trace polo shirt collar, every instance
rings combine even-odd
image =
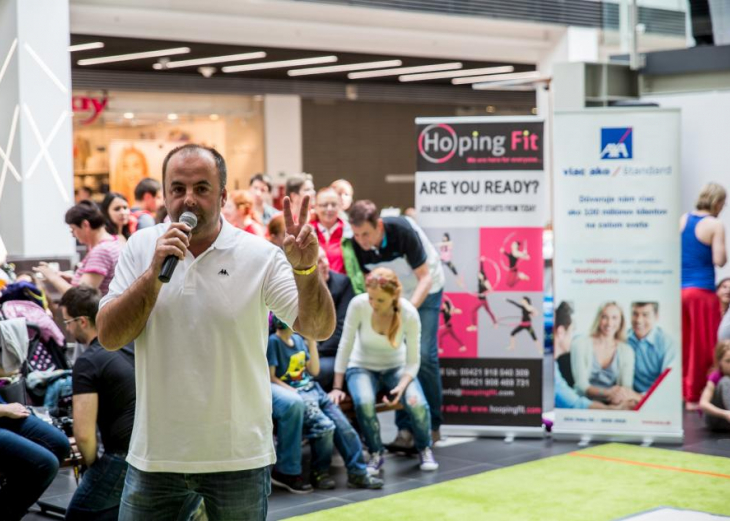
[[[221,250],[236,247],[238,240],[236,230],[237,229],[221,216],[220,217],[222,224],[219,234],[213,243],[212,248]]]
[[[645,342],[652,346],[656,345],[657,327],[655,326],[648,335],[641,339],[638,338],[634,330],[632,328],[630,336],[637,342]]]

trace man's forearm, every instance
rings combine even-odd
[[[424,301],[426,299],[431,288],[431,281],[430,277],[426,278],[423,278],[418,281],[418,283],[410,300],[414,307],[419,308]]]
[[[120,296],[110,302],[100,310],[97,319],[97,326],[99,342],[108,350],[117,350],[137,338],[144,328],[154,306],[162,284],[150,269],[148,270],[137,280]]]
[[[295,325],[295,330],[303,336],[317,340],[324,340],[330,337],[336,328],[336,318],[334,304],[329,291],[320,278],[316,270],[313,274],[305,275],[295,275],[295,279],[299,296],[298,315]]]
[[[82,439],[75,437],[75,440],[80,453],[84,462],[87,466],[91,466],[95,462],[96,458],[97,448],[97,444],[95,436],[91,436],[88,440]]]

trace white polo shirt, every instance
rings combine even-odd
[[[190,252],[178,265],[170,282],[163,286],[145,328],[136,340],[136,415],[127,461],[139,470],[151,472],[201,473],[248,470],[270,465],[276,460],[272,437],[272,402],[266,353],[269,309],[286,323],[293,324],[298,312],[298,295],[291,267],[282,250],[257,236],[243,232],[223,220],[221,232],[211,247],[195,259]],[[166,232],[170,224],[160,224],[133,234],[119,259],[109,292],[101,301],[100,308],[119,296],[141,276],[151,264],[157,239]]]

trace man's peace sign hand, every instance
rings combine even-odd
[[[312,267],[317,263],[319,248],[317,238],[312,227],[308,222],[310,197],[304,196],[299,213],[298,220],[295,224],[291,204],[289,197],[284,197],[285,238],[283,244],[284,251],[287,258],[290,263],[295,270],[306,270]]]

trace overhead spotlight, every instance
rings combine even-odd
[[[125,112],[123,115],[124,119],[125,119],[129,120],[134,119],[134,113],[130,112]]]
[[[174,113],[169,113],[167,117],[168,120],[170,121],[174,121],[178,120],[178,115]]]
[[[217,114],[210,114],[209,117],[210,120],[213,121],[218,121],[220,118],[221,117]]]
[[[158,70],[163,70],[167,69],[167,64],[171,61],[169,57],[161,57],[157,62],[152,65],[153,69]]]
[[[197,70],[200,74],[206,78],[210,78],[211,77],[217,72],[217,68],[212,66],[201,66],[197,68]]]

